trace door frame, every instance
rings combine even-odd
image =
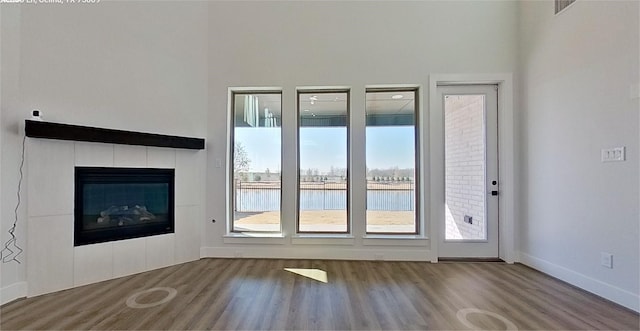
[[[429,76],[429,112],[428,116],[429,140],[425,147],[430,149],[423,155],[429,155],[429,174],[426,186],[429,187],[431,203],[429,207],[429,227],[431,251],[431,263],[438,263],[438,244],[441,239],[441,228],[445,214],[444,203],[445,199],[444,160],[444,113],[437,103],[441,102],[437,96],[437,85],[467,85],[490,84],[498,85],[498,150],[499,158],[498,162],[500,190],[499,227],[499,258],[508,263],[519,262],[516,247],[517,229],[515,221],[515,189],[516,185],[515,166],[516,153],[513,90],[513,76],[510,72],[500,74],[433,74]]]

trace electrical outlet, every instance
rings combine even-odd
[[[613,255],[609,253],[603,252],[601,252],[601,265],[604,267],[612,269],[613,267]]]
[[[640,84],[632,84],[629,89],[630,95],[630,99],[635,99],[640,98]]]
[[[619,147],[604,149],[601,150],[601,161],[604,162],[610,162],[625,161],[625,147],[623,146],[624,147]]]
[[[215,167],[217,168],[221,168],[222,166],[222,159],[220,158],[216,158],[215,161]]]

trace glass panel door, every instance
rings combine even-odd
[[[441,246],[438,253],[442,257],[498,257],[498,209],[497,129],[497,87],[493,85],[479,85],[477,86],[455,86],[439,87],[439,95],[441,99],[444,122],[445,203],[444,207],[445,211]]]

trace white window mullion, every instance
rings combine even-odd
[[[294,88],[283,90],[282,133],[282,175],[282,230],[284,235],[291,235],[295,233],[296,224],[297,178],[297,130],[296,93]]]
[[[350,124],[350,142],[351,146],[350,151],[350,189],[351,187],[350,208],[352,233],[357,238],[364,236],[366,231],[365,219],[366,211],[366,149],[365,132],[366,128],[365,115],[365,88],[360,89],[352,89],[351,101]]]

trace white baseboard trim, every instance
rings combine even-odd
[[[590,277],[572,270],[536,257],[520,252],[520,262],[525,265],[566,282],[570,284],[614,302],[637,312],[640,312],[640,295],[628,291],[615,286]]]
[[[205,247],[201,248],[201,258],[262,258],[285,259],[324,259],[347,260],[377,260],[400,261],[431,261],[431,251],[423,249],[384,249],[377,250],[369,248],[365,249],[344,249],[344,247],[333,248],[329,247],[295,247],[295,249],[279,247],[256,247],[245,246],[241,247]]]
[[[4,304],[15,300],[19,298],[26,297],[27,295],[27,282],[18,282],[5,287],[0,288],[0,304],[4,305]]]

